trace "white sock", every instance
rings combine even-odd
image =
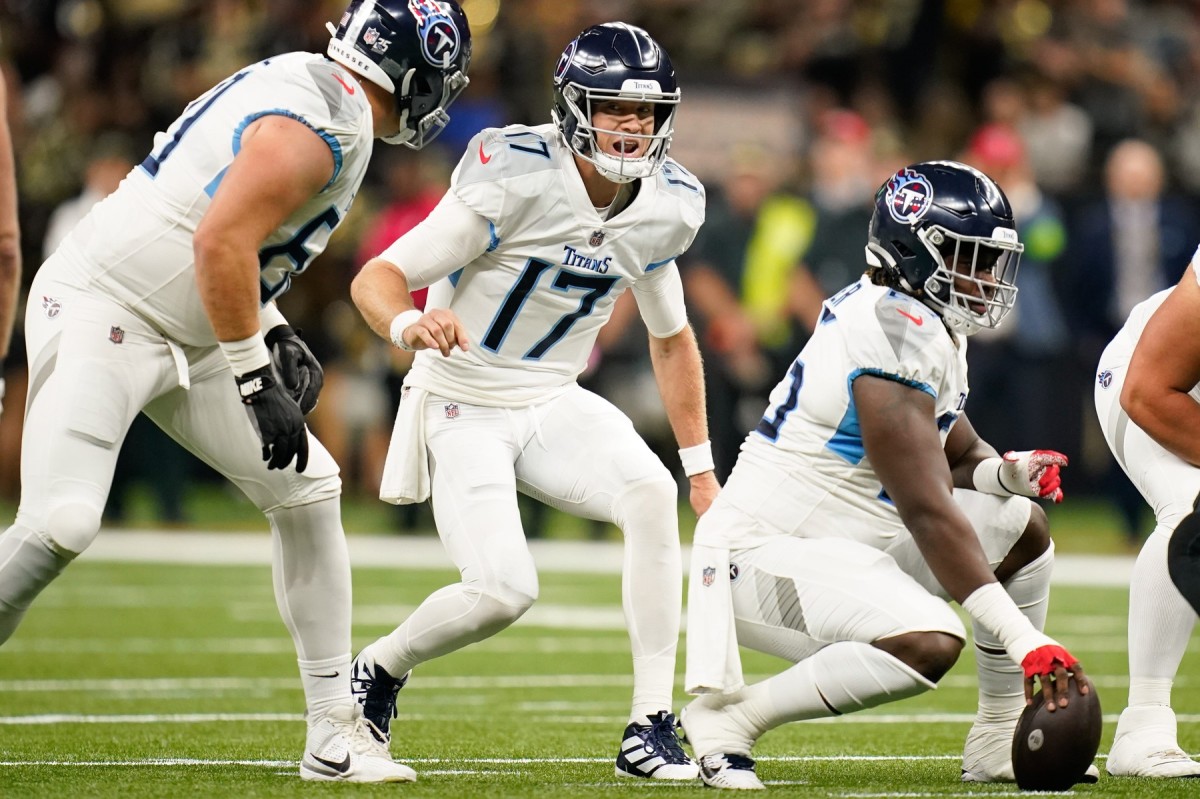
[[[767,731],[788,722],[842,715],[922,693],[937,686],[890,654],[869,644],[845,641],[831,644],[779,674],[737,691],[725,708],[755,740]]]
[[[1197,617],[1195,612],[1175,587],[1169,576],[1166,554],[1172,530],[1159,525],[1146,541],[1136,561],[1131,579],[1128,630],[1129,671],[1130,675],[1129,706],[1155,704],[1170,705],[1171,691],[1174,679],[1188,645]]]
[[[1022,668],[1013,662],[1006,653],[1003,644],[988,630],[974,623],[973,630],[978,681],[978,705],[976,723],[1014,723],[1024,708],[1024,676]],[[1048,606],[1055,548],[1052,541],[1047,550],[1032,562],[1022,567],[1004,584],[1004,588],[1017,606],[1038,631],[1044,629]]]
[[[302,683],[305,696],[308,719],[310,724],[325,715],[331,708],[346,704],[349,695],[351,657],[348,653],[341,656],[325,660],[315,661],[298,660]]]
[[[631,488],[614,503],[614,511],[625,538],[622,588],[623,606],[631,643],[634,685],[630,721],[638,724],[649,715],[672,708],[677,648],[681,627],[683,582],[674,484],[670,488],[671,502],[662,502],[662,489],[654,482]]]
[[[290,508],[277,509],[267,514],[273,533],[273,580],[277,604],[285,625],[292,636],[300,664],[307,705],[311,714],[321,715],[329,706],[335,693],[347,704],[353,701],[349,681],[351,590],[349,559],[340,518],[340,501],[336,498]],[[337,678],[321,678],[313,675],[329,674],[339,672]]]

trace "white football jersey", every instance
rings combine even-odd
[[[490,241],[480,243],[481,254],[469,263],[445,264],[431,285],[426,308],[442,307],[454,310],[466,328],[471,348],[443,357],[436,349],[418,352],[407,382],[438,394],[482,405],[516,406],[546,399],[573,383],[588,361],[598,332],[610,316],[616,299],[633,286],[648,327],[657,335],[670,335],[687,324],[681,301],[668,315],[671,329],[661,330],[663,314],[653,319],[647,306],[673,294],[666,287],[679,285],[675,259],[689,247],[704,219],[705,190],[697,179],[669,158],[656,176],[641,180],[638,193],[629,206],[607,220],[592,206],[570,152],[553,124],[534,127],[518,126],[484,130],[474,138],[452,176],[451,195],[488,223]],[[419,226],[412,233],[415,241],[431,234]]]
[[[141,315],[173,339],[199,347],[216,343],[196,288],[191,237],[240,147],[242,131],[255,120],[268,115],[283,115],[303,122],[326,141],[334,155],[335,173],[327,186],[288,218],[260,249],[261,302],[265,303],[286,291],[293,275],[304,271],[326,245],[331,233],[345,217],[364,177],[373,146],[373,117],[362,87],[351,73],[322,55],[296,52],[273,57],[239,71],[194,100],[165,132],[157,133],[151,154],[125,177],[117,191],[98,204],[65,239],[59,251],[66,272],[58,277],[93,292],[100,291]]]
[[[968,392],[965,338],[951,336],[938,315],[912,296],[872,284],[865,276],[826,301],[815,331],[783,379],[772,391],[767,412],[743,444],[739,459],[721,497],[777,531],[808,537],[847,537],[884,549],[904,529],[894,505],[883,490],[865,452],[852,391],[853,380],[864,374],[894,380],[935,397],[935,416],[929,422],[937,424],[943,443],[964,408]]]

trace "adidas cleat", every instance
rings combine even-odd
[[[662,711],[649,717],[651,723],[647,725],[631,724],[625,729],[620,751],[616,760],[615,772],[617,776],[622,776],[669,780],[691,780],[698,776],[699,768],[684,752],[675,732],[675,716],[667,711]]]

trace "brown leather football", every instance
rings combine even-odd
[[[1081,695],[1076,679],[1070,678],[1068,692],[1069,702],[1066,708],[1059,707],[1052,713],[1047,711],[1040,688],[1033,696],[1033,704],[1025,708],[1017,724],[1012,751],[1013,768],[1018,786],[1025,790],[1059,791],[1067,789],[1081,781],[1087,769],[1094,761],[1100,742],[1102,730],[1101,706],[1095,686],[1089,682],[1090,691]]]

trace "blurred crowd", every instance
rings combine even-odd
[[[483,126],[549,122],[551,71],[564,44],[587,25],[618,18],[647,28],[670,52],[684,93],[672,155],[707,183],[709,217],[693,248],[680,261],[690,312],[706,355],[712,433],[720,478],[730,470],[742,438],[761,416],[767,395],[810,332],[822,300],[859,276],[874,189],[897,167],[922,159],[955,158],[979,167],[1006,188],[1025,245],[1017,310],[1001,330],[972,339],[970,415],[979,431],[1000,449],[1053,448],[1071,456],[1067,495],[1108,497],[1132,540],[1145,533],[1143,502],[1113,464],[1092,415],[1091,382],[1096,357],[1135,303],[1179,279],[1200,237],[1200,3],[1187,0],[463,0],[476,43],[468,91],[451,109],[452,124],[436,145],[418,153],[380,145],[354,212],[316,264],[279,304],[326,366],[326,387],[310,424],[341,465],[348,495],[375,496],[407,356],[372,336],[349,302],[348,286],[356,268],[421,219],[438,200],[466,141]],[[288,50],[323,51],[345,0],[0,0],[0,50],[16,149],[26,287],[44,256],[93,203],[109,193],[189,100],[245,64]],[[649,369],[645,338],[634,308],[625,307],[604,332],[583,382],[622,406],[671,467],[678,463]],[[185,521],[184,490],[204,470],[148,425],[134,427],[117,480],[150,480],[164,521]],[[0,428],[0,497],[16,498],[23,363],[19,333],[6,367],[9,388]],[[122,515],[119,486],[109,511],[115,521]],[[420,524],[411,510],[396,525]]]

